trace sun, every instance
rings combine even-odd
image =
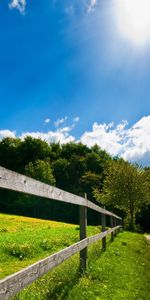
[[[117,21],[117,26],[121,35],[125,37],[127,39],[134,44],[138,46],[146,45],[150,40],[150,0],[114,0],[115,4],[115,17]]]

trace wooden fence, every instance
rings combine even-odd
[[[106,236],[111,234],[111,238],[112,242],[122,226],[122,219],[118,216],[109,211],[104,209],[93,203],[85,198],[80,197],[36,180],[28,177],[6,169],[0,166],[0,188],[2,188],[10,190],[24,193],[39,196],[45,198],[69,203],[79,205],[80,211],[79,217],[80,221],[80,241],[70,246],[35,263],[25,268],[18,272],[6,277],[0,281],[0,300],[8,299],[12,297],[21,290],[25,287],[30,284],[37,279],[76,253],[80,251],[80,271],[81,273],[85,271],[87,262],[87,247],[91,244],[99,240],[102,240],[102,246],[103,250],[106,250]],[[101,213],[102,219],[102,232],[93,236],[89,237],[86,236],[87,217],[87,207],[100,213]],[[108,230],[106,230],[106,216],[110,216],[110,220],[111,228]]]

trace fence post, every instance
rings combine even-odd
[[[79,213],[80,217],[80,240],[85,239],[86,237],[87,218],[87,208],[84,206],[80,206],[80,215]],[[85,248],[84,249],[80,251],[80,273],[82,273],[86,270],[87,258],[87,247]],[[85,193],[85,198],[87,198],[86,194]]]
[[[110,220],[110,227],[113,228],[113,217],[111,215]],[[111,236],[111,241],[115,240],[114,239],[114,233],[112,231]]]
[[[124,223],[123,225],[123,219],[121,219],[121,225],[120,223],[121,227],[121,232],[123,232],[123,227]]]
[[[118,225],[120,225],[120,220],[117,221]],[[120,232],[120,228],[118,228],[118,235]]]
[[[114,216],[114,227],[116,227],[116,218]],[[116,238],[117,234],[117,230],[114,231],[114,235]]]
[[[106,229],[106,218],[105,214],[101,214],[102,222],[102,231],[103,233]],[[105,251],[106,249],[106,237],[102,238],[102,250]]]

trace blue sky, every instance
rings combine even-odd
[[[113,155],[121,155],[127,159],[149,165],[150,153],[150,145],[148,141],[150,129],[150,20],[146,13],[150,7],[148,0],[129,0],[131,4],[124,6],[125,0],[75,0],[38,0],[34,1],[16,0],[11,1],[1,0],[0,6],[0,137],[9,136],[18,136],[23,137],[27,135],[38,136],[49,141],[54,140],[62,142],[73,140],[80,140],[90,146],[95,142]]]

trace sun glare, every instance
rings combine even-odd
[[[150,0],[115,0],[116,17],[117,21],[118,28],[121,34],[122,35],[133,43],[138,46],[142,46],[147,44],[150,40]]]

